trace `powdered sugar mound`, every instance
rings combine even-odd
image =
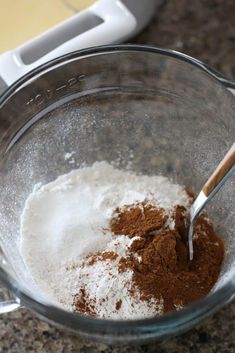
[[[160,176],[137,175],[128,171],[116,169],[106,162],[96,162],[90,167],[81,168],[59,177],[54,181],[34,189],[27,199],[21,218],[21,252],[26,265],[39,288],[45,293],[45,297],[57,305],[62,305],[65,309],[72,310],[73,299],[86,275],[91,281],[86,283],[91,293],[95,293],[100,298],[106,282],[110,297],[113,297],[113,303],[117,300],[116,294],[122,296],[123,304],[117,313],[113,308],[113,304],[106,309],[100,307],[99,315],[105,317],[120,318],[124,315],[130,318],[140,316],[150,316],[154,312],[136,298],[135,304],[127,297],[128,283],[131,273],[127,271],[124,277],[116,272],[117,268],[111,262],[97,263],[94,271],[85,267],[68,270],[73,262],[77,266],[89,255],[98,251],[110,251],[110,247],[114,247],[113,236],[109,228],[109,223],[115,209],[124,205],[147,200],[156,206],[164,208],[170,212],[177,205],[188,206],[189,198],[183,187],[172,183],[167,178]],[[104,281],[102,274],[108,269],[116,275],[116,279],[111,278],[107,273]],[[127,244],[116,245],[119,257]]]

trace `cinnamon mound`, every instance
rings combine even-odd
[[[164,301],[164,312],[167,312],[178,309],[208,294],[218,278],[224,254],[224,249],[222,240],[216,235],[213,226],[205,215],[200,216],[195,226],[194,237],[194,259],[190,262],[188,258],[187,231],[186,224],[187,212],[185,208],[181,206],[177,206],[171,216],[175,224],[174,230],[170,229],[166,222],[168,217],[162,209],[149,204],[139,203],[141,204],[131,205],[118,210],[111,222],[111,228],[114,234],[124,234],[131,237],[138,235],[141,238],[134,240],[131,246],[129,256],[120,260],[119,267],[119,272],[124,271],[128,268],[132,269],[133,273],[133,291],[129,295],[134,295],[136,287],[141,294],[141,300],[149,300],[153,298]]]
[[[118,235],[122,234],[131,237],[138,235],[139,236],[145,236],[146,234],[159,229],[163,226],[167,218],[167,216],[163,208],[157,208],[150,203],[139,202],[139,203],[121,208],[116,208],[116,216],[112,219],[111,224],[111,229],[114,234]]]

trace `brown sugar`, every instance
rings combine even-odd
[[[124,271],[128,268],[132,269],[133,273],[133,290],[130,295],[135,292],[135,288],[138,288],[142,300],[147,300],[154,298],[158,301],[163,299],[164,305],[164,312],[175,310],[207,295],[217,281],[224,255],[224,249],[222,240],[216,235],[213,226],[205,215],[200,216],[195,226],[194,237],[194,257],[193,261],[189,261],[188,256],[187,233],[187,212],[185,208],[181,206],[176,206],[171,218],[175,221],[175,230],[170,229],[166,222],[167,217],[162,209],[158,209],[155,205],[141,204],[127,206],[118,211],[111,223],[111,228],[114,234],[124,234],[130,237],[137,235],[141,237],[133,241],[130,249],[129,256],[120,260],[119,267],[119,271]]]

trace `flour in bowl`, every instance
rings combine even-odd
[[[161,314],[163,310],[164,303],[162,297],[149,299],[143,298],[137,287],[134,291],[131,284],[133,272],[130,267],[125,271],[120,271],[120,260],[128,256],[131,245],[138,237],[130,238],[122,234],[113,234],[110,227],[110,222],[117,209],[128,205],[145,202],[162,209],[169,215],[178,204],[186,208],[189,206],[189,196],[183,187],[172,183],[166,178],[162,176],[154,176],[138,175],[132,172],[117,169],[107,162],[96,162],[91,166],[78,169],[59,177],[54,181],[34,189],[27,199],[21,218],[21,252],[26,265],[38,287],[51,302],[70,311],[76,310],[88,314],[104,318],[123,319],[133,319]],[[174,222],[169,216],[165,225],[174,228]]]

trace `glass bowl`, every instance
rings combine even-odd
[[[115,163],[121,168],[127,168],[140,173],[165,175],[180,184],[193,187],[197,193],[207,178],[234,141],[235,131],[235,100],[228,88],[234,89],[235,85],[197,60],[173,51],[141,46],[120,45],[96,48],[75,52],[52,61],[31,72],[8,89],[0,98],[1,139],[0,144],[0,190],[1,196],[0,215],[1,219],[0,238],[2,250],[0,272],[0,280],[10,293],[10,299],[0,304],[1,313],[25,306],[45,320],[89,338],[109,343],[124,342],[141,342],[177,334],[186,330],[227,303],[235,296],[235,181],[233,176],[207,209],[225,243],[226,254],[219,282],[208,296],[179,311],[150,319],[114,321],[94,318],[67,312],[46,302],[39,295],[32,282],[19,252],[19,236],[20,216],[26,199],[36,183],[46,183],[75,168],[103,160]],[[75,151],[72,162],[65,158],[65,154]]]

